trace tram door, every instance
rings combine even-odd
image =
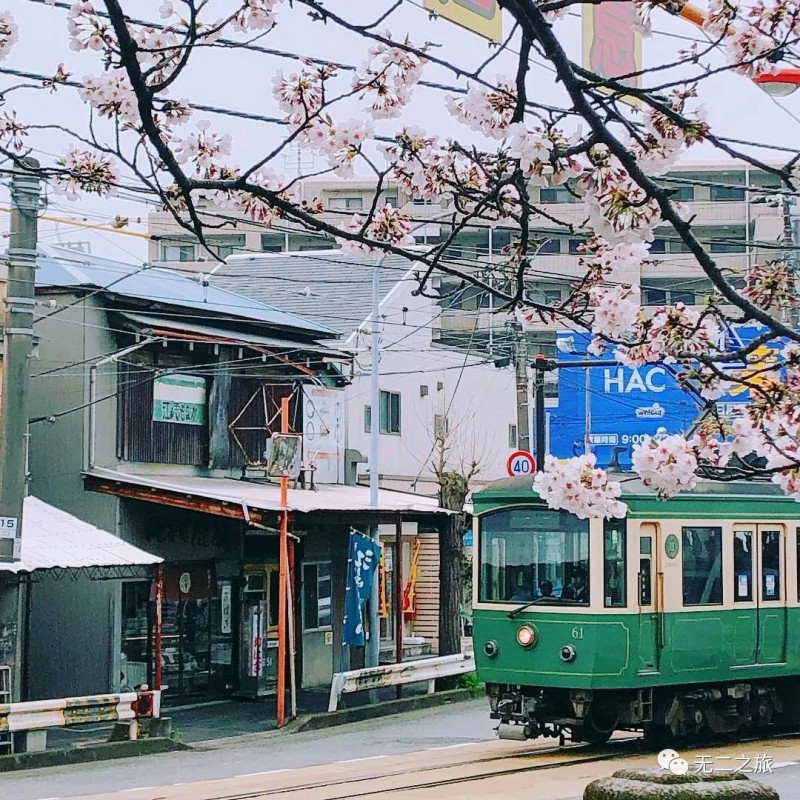
[[[662,589],[663,581],[660,571],[659,552],[659,529],[655,523],[642,523],[639,531],[638,544],[638,577],[639,635],[638,650],[640,659],[639,672],[657,672],[660,668],[660,652],[663,593]]]
[[[785,553],[786,539],[783,525],[766,525],[736,525],[734,531],[733,577],[735,617],[736,621],[734,659],[737,664],[757,663],[762,664],[785,662],[787,618],[785,580]]]

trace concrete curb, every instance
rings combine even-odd
[[[0,773],[29,769],[34,769],[148,755],[192,749],[187,745],[168,738],[156,737],[148,738],[131,741],[109,742],[66,750],[57,750],[0,756]]]
[[[319,730],[396,714],[474,699],[467,688],[439,692],[429,695],[418,695],[396,700],[381,702],[374,705],[360,706],[342,709],[337,711],[304,716],[300,717],[289,731],[294,734],[306,731]]]

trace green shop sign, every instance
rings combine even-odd
[[[206,403],[206,382],[204,378],[193,376],[183,375],[179,376],[166,376],[157,378],[154,382],[153,421],[200,426],[207,423]]]

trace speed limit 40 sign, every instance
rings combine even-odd
[[[533,456],[528,451],[517,451],[512,453],[507,462],[507,471],[510,477],[515,477],[533,475],[536,470],[536,462]]]

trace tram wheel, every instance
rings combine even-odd
[[[618,719],[616,709],[592,706],[582,725],[574,726],[571,729],[572,740],[594,745],[600,745],[607,742],[616,728]]]

